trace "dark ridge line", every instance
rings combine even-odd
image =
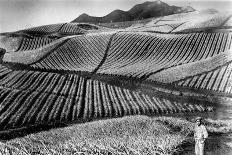
[[[125,81],[125,80],[130,82],[132,85],[132,83],[138,85],[143,83],[142,79],[141,78],[131,77],[133,76],[115,75],[105,74],[99,73],[91,74],[91,72],[83,71],[76,71],[58,70],[48,69],[34,68],[30,66],[24,64],[16,63],[12,63],[6,62],[8,63],[3,63],[2,65],[7,67],[13,70],[13,71],[18,70],[36,71],[41,72],[54,73],[62,75],[73,74],[73,75],[77,75],[83,78],[88,80],[89,79],[97,80],[105,83],[109,83],[101,79],[101,77],[107,76],[105,77],[111,78],[111,77],[119,79]],[[153,83],[157,83],[156,81],[152,81]],[[23,91],[27,91],[25,90],[20,90]]]
[[[159,72],[163,71],[164,70],[169,69],[173,67],[177,67],[186,64],[187,64],[189,63],[185,63],[183,64],[182,63],[180,64],[174,65],[160,69],[154,72],[152,72],[148,74],[141,77],[143,81],[147,80],[151,75],[156,74]],[[227,65],[232,62],[232,60],[227,62],[221,66],[219,66],[215,68],[212,70],[211,71],[213,71],[223,66]],[[179,82],[183,80],[185,80],[190,77],[193,77],[191,76],[187,76],[189,77],[184,77],[186,78],[182,79],[174,82]],[[204,71],[206,72],[202,72],[198,74],[194,75],[194,76],[202,74],[209,72],[209,71]]]
[[[205,94],[209,93],[211,94],[215,94],[218,96],[223,96],[232,98],[232,94],[210,90],[197,88],[198,89],[194,89],[191,87],[181,86],[177,85],[173,82],[174,83],[162,83],[157,81],[149,80],[145,79],[145,77],[138,78],[130,76],[118,75],[113,75],[101,73],[96,73],[92,74],[91,72],[83,71],[73,71],[59,70],[34,68],[23,64],[19,64],[11,63],[10,62],[1,64],[13,70],[24,70],[33,71],[44,72],[62,74],[60,75],[72,74],[77,75],[88,80],[89,79],[91,79],[101,81],[105,83],[107,83],[107,82],[101,79],[99,79],[99,75],[101,77],[107,76],[105,77],[113,77],[117,78],[117,76],[120,80],[124,80],[129,81],[136,84],[142,84],[147,83],[154,84],[159,87],[168,86],[166,87],[171,87],[171,89],[175,88],[177,90],[182,88],[192,91],[200,91],[201,94]],[[232,62],[232,61],[226,62],[223,66],[228,64]],[[205,72],[197,74],[197,75],[204,74]],[[166,69],[161,69],[157,71],[164,70]],[[220,68],[222,66],[220,66],[216,68]]]
[[[184,86],[175,85],[171,83],[170,85],[171,85],[177,88],[182,89],[180,88],[184,89],[195,92],[195,93],[209,95],[215,95],[219,97],[225,97],[232,98],[232,94],[224,92],[217,91],[206,89],[200,88],[196,88],[192,87]]]
[[[64,70],[46,69],[42,68],[35,68],[25,64],[19,63],[5,62],[4,61],[1,65],[5,66],[13,70],[13,71],[22,70],[33,71],[44,72],[51,73],[55,73],[63,75],[68,74],[73,74],[81,76],[88,78],[91,76],[91,72],[86,71],[82,71]]]
[[[111,35],[106,48],[105,51],[105,53],[101,61],[98,65],[91,73],[91,74],[95,74],[98,70],[104,63],[105,62],[108,55],[109,50],[111,46],[112,41],[115,35],[119,33],[120,32],[117,32]]]
[[[171,83],[174,84],[184,80],[187,80],[188,78],[192,78],[192,77],[201,75],[202,74],[206,74],[212,71],[214,71],[228,65],[231,63],[232,63],[232,59],[231,61],[229,61],[220,66],[217,67],[209,71],[202,72],[198,74],[191,76],[186,77],[180,80],[178,80]]]
[[[173,31],[182,25],[186,23],[187,22],[184,22],[182,23],[171,30],[169,33],[173,33]]]
[[[21,47],[23,43],[23,39],[25,38],[22,38],[19,46],[18,46],[17,50],[13,51],[15,52],[19,51],[19,50]]]
[[[90,79],[97,80],[108,84],[109,83],[101,79],[99,79],[99,77],[103,77],[105,76],[109,78],[110,77],[116,78],[125,81],[123,80],[129,81],[132,83],[139,85],[147,84],[151,84],[155,85],[159,87],[171,87],[166,89],[174,89],[178,91],[182,88],[187,89],[187,90],[202,94],[206,94],[209,93],[215,95],[225,97],[223,96],[232,98],[232,94],[231,94],[224,92],[215,91],[206,89],[201,89],[199,88],[195,89],[191,87],[181,86],[177,85],[174,83],[164,83],[156,81],[151,80],[147,80],[143,78],[138,78],[129,76],[108,74],[100,73],[91,74],[91,72],[83,71],[70,71],[62,70],[42,69],[38,69],[22,64],[5,63],[1,65],[3,65],[13,70],[23,70],[34,71],[51,73],[55,73],[63,75],[72,74],[77,75],[87,80]],[[228,62],[224,64],[226,65],[228,63],[232,62],[232,61]],[[161,69],[159,70],[163,70],[165,69]],[[114,85],[116,84],[112,84],[110,85]],[[221,66],[217,67],[220,68]],[[205,72],[202,73],[203,75]],[[199,74],[198,75],[202,74],[201,73]]]
[[[91,79],[100,81],[113,86],[122,87],[133,91],[135,90],[128,87],[123,86],[119,86],[115,84],[110,83],[109,77],[110,78],[114,79],[116,78],[123,83],[123,81],[128,81],[132,84],[137,86],[135,87],[140,86],[145,87],[144,85],[148,85],[146,87],[152,85],[156,87],[157,88],[164,88],[170,90],[179,91],[180,93],[182,89],[187,89],[187,90],[198,94],[202,94],[207,95],[207,94],[220,96],[223,97],[228,97],[232,98],[232,94],[224,92],[215,91],[206,89],[199,90],[193,89],[191,89],[191,87],[184,87],[177,85],[172,84],[174,83],[164,83],[156,81],[148,80],[146,80],[142,81],[141,79],[134,77],[125,76],[121,75],[115,75],[111,74],[97,73],[90,77]],[[105,79],[104,77],[108,78],[107,80],[103,80]],[[189,97],[191,97],[190,95]]]
[[[169,94],[173,93],[171,91],[177,91],[183,94],[182,92],[188,91],[188,93],[195,93],[196,95],[196,96],[188,95],[176,95],[181,97],[185,96],[189,98],[196,98],[200,99],[201,96],[197,96],[198,95],[203,95],[207,97],[207,96],[214,97],[225,97],[232,98],[232,94],[224,92],[209,90],[208,89],[196,88],[185,86],[176,85],[172,83],[162,83],[157,81],[147,80],[148,81],[143,81],[142,84],[143,87],[148,87],[165,88],[167,90],[171,90]]]
[[[224,26],[227,21],[231,18],[232,18],[232,15],[230,15],[230,17],[229,15],[223,23],[222,21],[222,24],[218,27],[220,27]]]
[[[60,31],[65,25],[67,25],[67,23],[63,23],[59,29],[58,28],[57,32],[61,32]]]
[[[158,69],[157,71],[153,72],[152,72],[148,74],[143,75],[140,79],[142,80],[140,81],[144,81],[148,79],[151,75],[156,74],[166,69],[172,68],[174,66],[170,66],[170,67]]]
[[[151,75],[156,74],[164,70],[169,69],[173,67],[182,66],[180,65],[188,64],[186,63],[182,64],[181,62],[180,64],[178,64],[167,67],[159,69],[157,71],[149,73],[150,74],[146,74],[141,77],[141,80],[144,81],[148,79]]]
[[[161,17],[161,18],[157,20],[154,24],[156,24],[161,21],[162,21],[164,17]]]

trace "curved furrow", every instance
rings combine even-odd
[[[231,94],[232,92],[232,88],[231,90],[232,84],[232,80],[231,82],[232,76],[232,63],[230,63],[214,70],[203,73],[204,74],[199,74],[195,76],[190,77],[183,80],[178,80],[180,81],[173,82],[173,84],[185,87],[188,87],[196,89],[202,89],[214,91]]]
[[[0,130],[16,129],[33,125],[49,124],[54,123],[68,123],[78,121],[84,122],[93,119],[113,117],[119,117],[127,115],[145,114],[152,115],[170,113],[185,112],[204,111],[210,108],[206,106],[200,105],[200,108],[192,103],[177,102],[169,99],[160,97],[147,95],[143,93],[119,87],[114,86],[98,81],[81,77],[77,75],[61,74],[19,70],[17,71],[13,71],[11,75],[1,79],[2,81],[8,81],[8,83],[0,88],[1,95],[0,96],[0,119],[1,117],[0,126]],[[221,72],[221,76],[225,76]],[[175,105],[180,104],[179,107]],[[180,108],[182,104],[183,109]]]
[[[94,71],[104,58],[106,48],[107,48],[108,43],[111,36],[110,34],[102,34],[102,35],[80,36],[78,36],[69,40],[62,46],[57,49],[52,53],[46,57],[42,60],[32,65],[31,66],[31,67],[43,69],[63,70],[80,71],[85,71],[90,72]],[[102,42],[103,37],[107,41]]]

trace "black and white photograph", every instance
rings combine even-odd
[[[232,0],[0,0],[0,155],[232,155]]]

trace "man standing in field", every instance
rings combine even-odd
[[[204,146],[206,138],[208,138],[208,133],[205,126],[202,123],[202,119],[201,117],[197,117],[196,119],[196,123],[194,132],[195,146],[195,151],[196,155],[204,155]]]

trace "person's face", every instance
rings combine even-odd
[[[198,126],[201,124],[201,120],[197,120],[196,123]]]

